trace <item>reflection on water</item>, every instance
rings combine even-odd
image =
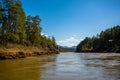
[[[120,80],[120,54],[110,54],[104,53],[106,54],[100,53],[102,54],[94,53],[90,53],[86,54],[80,53],[63,53],[56,55],[43,56],[35,57],[30,57],[22,59],[10,60],[8,60],[0,61],[0,80]]]

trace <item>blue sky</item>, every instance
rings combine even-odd
[[[58,44],[64,46],[72,46],[77,45],[80,41],[86,37],[91,37],[96,34],[101,32],[101,31],[114,26],[116,25],[120,25],[120,0],[21,0],[26,15],[38,15],[40,16],[42,20],[41,25],[43,29],[42,32],[49,36],[55,36],[57,43]]]

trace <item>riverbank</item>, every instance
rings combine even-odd
[[[0,60],[11,59],[23,58],[31,56],[45,55],[55,54],[59,54],[59,51],[56,49],[44,49],[40,48],[42,49],[35,47],[25,47],[17,48],[19,47],[15,48],[0,48]]]

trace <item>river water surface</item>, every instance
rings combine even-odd
[[[110,53],[62,53],[60,54],[54,55],[50,55],[35,57],[29,57],[21,59],[11,60],[1,60],[0,63],[0,80],[120,80],[120,54]]]

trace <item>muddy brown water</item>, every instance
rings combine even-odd
[[[74,53],[71,52],[67,53],[63,53],[55,55],[51,55],[47,56],[47,55],[35,57],[29,57],[21,59],[9,60],[0,60],[0,80],[120,80],[120,54],[112,53]]]

